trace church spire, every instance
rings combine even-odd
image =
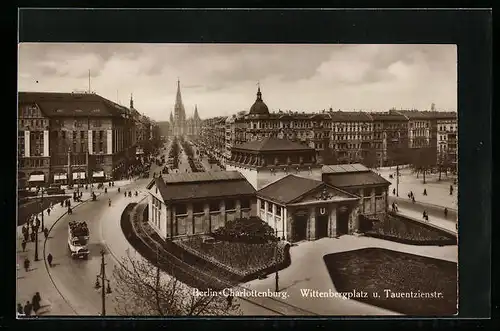
[[[174,120],[172,112],[170,112],[170,123],[173,124]]]
[[[178,106],[182,105],[182,101],[180,87],[180,81],[178,78],[177,84],[178,82],[177,87],[176,102],[176,106]]]
[[[133,100],[133,95],[131,92],[130,103],[130,108],[133,109],[134,109]]]
[[[199,116],[197,108],[197,105],[195,105],[194,115],[193,116],[194,120],[198,120],[200,119]]]

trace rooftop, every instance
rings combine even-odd
[[[90,116],[97,117],[121,116],[131,111],[127,108],[93,93],[67,93],[45,92],[18,92],[18,101],[21,105],[29,103],[38,105],[41,111],[48,117],[55,116],[79,116],[86,117]]]
[[[162,175],[164,182],[169,184],[176,183],[190,183],[197,182],[218,181],[241,180],[246,178],[238,171],[213,171],[211,172],[182,173],[177,174],[175,173]]]
[[[286,139],[281,139],[274,137],[268,137],[264,139],[248,142],[238,145],[233,146],[233,150],[238,150],[261,151],[313,151],[314,149],[296,142],[291,141]]]
[[[168,175],[161,178],[157,178],[146,187],[151,190],[153,182],[157,186],[164,201],[174,201],[196,199],[219,198],[230,196],[234,196],[251,195],[255,194],[255,188],[238,172],[233,171],[229,172],[218,172],[200,173],[182,174]],[[179,177],[177,180],[173,176]],[[205,177],[201,176],[207,174]]]
[[[315,180],[296,176],[292,174],[290,174],[268,185],[257,192],[258,196],[264,196],[281,203],[286,204],[291,202],[303,195],[323,185],[322,181]]]
[[[323,172],[323,181],[331,185],[339,188],[354,187],[360,187],[374,185],[382,185],[387,186],[391,184],[391,183],[382,177],[370,170],[366,171],[362,171],[328,172]]]
[[[340,173],[359,172],[370,171],[370,169],[361,164],[357,163],[358,164],[353,164],[331,165],[324,165],[322,168],[322,173]]]

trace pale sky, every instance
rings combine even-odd
[[[88,70],[91,70],[91,90],[104,97],[127,106],[132,92],[134,97],[134,105],[137,110],[158,121],[168,120],[174,105],[177,82],[180,78],[182,96],[187,116],[191,117],[196,103],[201,118],[234,114],[242,110],[248,111],[256,98],[257,83],[260,82],[263,99],[271,111],[286,110],[313,112],[329,108],[345,110],[386,111],[391,108],[428,110],[433,102],[439,111],[457,111],[457,54],[455,45],[372,45],[208,44],[123,44],[21,43],[19,47],[19,91],[66,92],[88,89]]]

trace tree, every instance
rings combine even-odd
[[[321,152],[320,156],[323,164],[326,165],[334,165],[338,164],[338,160],[336,151],[330,147],[328,140],[327,139],[324,143],[324,148]]]
[[[428,171],[436,165],[436,149],[432,147],[423,147],[425,148],[414,149],[412,152],[412,163],[414,168],[417,172],[417,179],[418,177],[418,172],[421,172],[423,175],[423,184],[427,183],[426,182],[426,178],[425,176],[427,171]]]
[[[365,166],[369,168],[373,168],[376,167],[378,162],[377,157],[376,151],[373,149],[369,149],[363,152],[362,159],[361,163]]]
[[[113,274],[116,284],[115,309],[119,315],[132,316],[201,316],[242,315],[238,305],[232,305],[228,307],[227,300],[223,295],[210,295],[206,296],[196,295],[194,290],[171,276],[161,272],[159,264],[155,265],[142,257],[134,259],[127,250],[127,255],[119,265],[115,267]]]

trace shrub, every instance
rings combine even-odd
[[[250,243],[265,243],[271,241],[277,241],[278,239],[274,233],[274,229],[258,217],[254,217],[247,218],[240,218],[226,223],[225,227],[218,228],[211,234],[216,240],[223,241],[241,242]]]

